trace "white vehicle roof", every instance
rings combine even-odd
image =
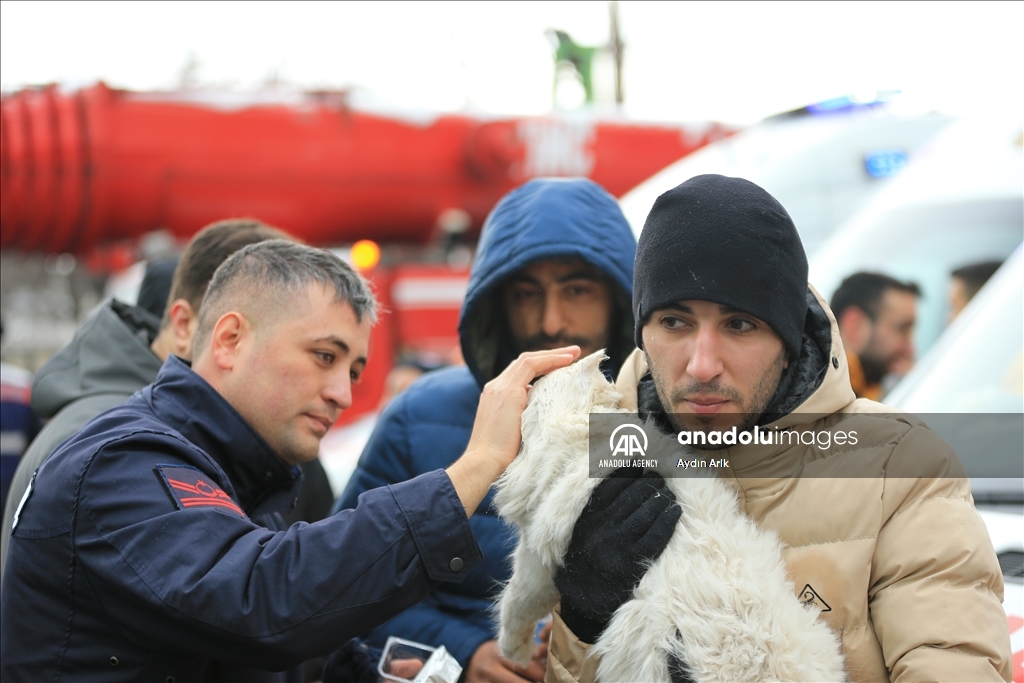
[[[906,157],[954,119],[945,115],[931,114],[913,116],[897,115],[885,107],[849,111],[785,116],[769,119],[727,138],[708,145],[661,171],[626,194],[621,201],[623,212],[638,237],[649,210],[658,196],[694,176],[709,173],[745,178],[761,186],[778,199],[792,216],[807,252],[811,254],[827,235],[886,183],[886,177],[898,171]]]

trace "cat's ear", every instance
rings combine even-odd
[[[576,362],[580,368],[581,373],[585,374],[589,374],[593,373],[600,374],[600,363],[608,358],[603,348]]]

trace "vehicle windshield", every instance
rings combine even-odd
[[[905,410],[917,413],[991,413],[1024,412],[1024,283],[1024,264],[1019,246],[1011,257],[954,322],[941,341],[889,395],[886,402]]]

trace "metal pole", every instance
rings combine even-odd
[[[613,0],[609,2],[610,19],[610,45],[613,53],[615,68],[615,98],[616,104],[621,105],[624,100],[622,77],[622,70],[624,46],[621,40],[619,28],[619,4],[617,0]]]

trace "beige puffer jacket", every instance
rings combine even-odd
[[[962,469],[948,445],[912,415],[893,420],[893,409],[853,396],[847,364],[833,315],[818,297],[832,325],[831,363],[822,384],[797,410],[770,426],[819,431],[843,417],[842,429],[856,429],[860,437],[855,447],[835,450],[825,459],[814,446],[740,445],[715,453],[730,460],[741,506],[761,527],[775,531],[784,544],[783,557],[796,594],[821,609],[821,617],[841,636],[849,681],[1010,681],[1011,673],[1009,634],[1002,604],[1003,580],[989,535],[973,504],[967,479],[956,475]],[[545,681],[593,681],[598,663],[555,613]],[[637,350],[626,362],[617,381],[626,408],[636,410],[636,386],[648,369],[643,354]],[[861,478],[829,478],[831,473],[850,473],[852,464]]]

